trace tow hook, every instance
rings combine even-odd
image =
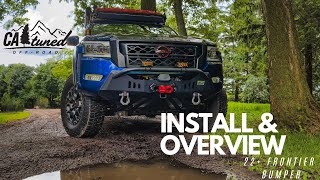
[[[125,106],[129,104],[130,102],[130,100],[129,93],[125,91],[122,92],[124,93],[120,93],[119,96],[121,97],[120,102],[121,104]]]
[[[195,92],[193,93],[192,104],[195,105],[199,105],[201,103],[201,99],[200,96],[203,96],[199,93]]]

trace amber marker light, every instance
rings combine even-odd
[[[145,67],[152,67],[153,66],[153,62],[149,61],[142,61],[142,66]]]
[[[188,63],[186,62],[177,62],[176,66],[181,68],[185,67],[188,67]]]

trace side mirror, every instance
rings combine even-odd
[[[67,39],[67,45],[70,46],[75,46],[79,44],[79,36],[69,36]]]

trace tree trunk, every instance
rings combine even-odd
[[[156,0],[141,0],[141,9],[144,10],[149,10],[156,11]]]
[[[237,102],[239,101],[239,86],[237,82],[235,85],[234,101]]]
[[[179,35],[186,36],[187,36],[187,32],[186,30],[184,18],[183,14],[182,5],[182,0],[173,0],[173,2],[175,17],[177,26]]]
[[[312,133],[320,133],[320,117],[319,106],[312,97],[306,79],[306,77],[302,60],[302,55],[298,46],[297,32],[294,23],[291,1],[289,0],[262,0],[263,11],[266,23],[266,27],[268,40],[269,66],[270,90],[271,111],[277,123],[281,127],[299,130],[304,129]]]
[[[305,50],[305,55],[304,53],[305,58],[305,62],[306,76],[307,81],[310,92],[312,95],[313,85],[312,79],[313,81],[312,74],[313,73],[312,70],[313,54],[313,48],[312,44],[308,43],[307,45],[306,43]]]
[[[54,99],[52,95],[49,95],[48,99],[49,107],[50,108],[54,108]]]

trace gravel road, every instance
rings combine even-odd
[[[141,117],[123,118],[114,118],[106,117],[103,128],[96,138],[88,139],[80,139],[69,137],[65,132],[62,126],[60,114],[60,110],[52,109],[46,110],[36,109],[32,109],[30,118],[23,120],[0,125],[0,179],[19,179],[24,178],[38,174],[60,170],[66,170],[84,166],[104,163],[108,164],[117,162],[128,161],[132,162],[137,161],[141,162],[164,161],[186,165],[190,167],[200,169],[204,172],[222,174],[227,174],[229,178],[232,176],[238,179],[260,179],[261,176],[237,165],[233,165],[235,161],[241,161],[242,157],[236,156],[199,156],[195,155],[187,156],[182,152],[172,156],[165,155],[160,149],[160,142],[164,134],[160,134],[160,125],[159,120]]]

